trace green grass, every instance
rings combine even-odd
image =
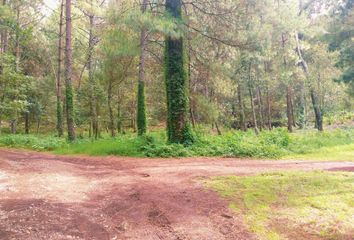
[[[354,161],[354,144],[351,144],[347,145],[343,145],[319,148],[317,151],[313,150],[303,154],[293,154],[283,157],[284,160],[290,160],[294,159],[324,161]]]
[[[276,173],[270,173],[253,176],[244,176],[216,177],[206,182],[206,186],[218,192],[220,196],[229,200],[230,204],[230,208],[243,217],[250,230],[257,234],[260,239],[292,239],[301,236],[305,239],[309,236],[316,236],[322,239],[343,239],[349,237],[354,227],[354,173],[308,172],[298,172]]]
[[[287,133],[286,129],[276,129],[270,132],[265,130],[258,136],[252,131],[245,132],[235,131],[226,132],[221,136],[211,134],[204,130],[196,130],[196,143],[190,146],[185,146],[177,144],[167,144],[166,135],[164,130],[154,131],[143,137],[138,137],[133,133],[124,135],[120,135],[115,138],[106,137],[98,140],[88,139],[80,139],[73,143],[68,143],[63,139],[49,136],[21,135],[0,135],[0,146],[4,146],[25,148],[37,150],[50,150],[60,154],[86,154],[95,156],[104,155],[111,155],[141,157],[181,157],[204,156],[245,157],[268,159],[288,159],[339,160],[354,161],[353,153],[354,137],[354,128],[319,133],[314,131],[304,131],[291,134]]]
[[[3,147],[8,147],[19,148],[30,149],[40,151],[51,151],[67,145],[67,143],[65,139],[63,139],[51,136],[41,135],[0,135],[0,146]]]

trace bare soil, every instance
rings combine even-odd
[[[146,159],[111,157],[57,156],[52,154],[18,150],[0,149],[0,239],[33,240],[86,239],[110,240],[127,239],[151,240],[166,239],[179,240],[194,239],[198,240],[241,239],[257,239],[244,224],[241,217],[234,214],[228,209],[228,203],[220,198],[213,192],[203,187],[203,179],[213,176],[224,175],[246,175],[277,170],[291,170],[295,169],[312,170],[354,171],[354,162],[264,161],[217,158],[157,159]]]

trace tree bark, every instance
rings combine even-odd
[[[29,113],[27,110],[24,115],[25,123],[25,134],[29,134],[30,130],[30,124]]]
[[[73,142],[76,138],[75,130],[74,115],[73,89],[72,86],[72,30],[71,7],[71,0],[66,0],[66,33],[65,56],[65,76],[66,98],[66,111],[68,134],[68,139]]]
[[[257,136],[258,134],[259,136],[259,130],[257,120],[255,108],[254,101],[254,96],[252,88],[251,79],[251,62],[249,65],[249,74],[248,72],[249,81],[248,83],[249,93],[251,105],[252,114],[252,118],[254,126],[254,130]]]
[[[313,89],[310,90],[311,96],[311,98],[315,114],[316,124],[316,126],[319,131],[323,131],[323,118],[322,113],[320,108],[319,103],[318,97],[316,93]]]
[[[146,111],[145,94],[145,57],[147,41],[147,29],[144,25],[141,32],[140,41],[140,49],[139,70],[138,92],[137,107],[137,123],[138,135],[140,136],[145,134],[147,129]],[[148,2],[147,0],[143,0],[142,6],[141,10],[143,15],[146,11]]]
[[[323,127],[322,114],[318,98],[315,90],[313,86],[312,85],[310,91],[312,103],[315,115],[315,118],[316,126],[319,131],[323,131]],[[310,78],[308,65],[304,58],[303,59],[302,51],[300,43],[299,35],[296,31],[295,36],[295,38],[297,46],[296,48],[298,56],[300,60],[301,65],[304,72],[307,80],[308,80],[308,83],[311,79]]]
[[[14,119],[10,121],[11,132],[12,134],[16,134],[17,132],[17,121],[18,120]]]
[[[108,107],[110,120],[109,123],[109,127],[111,134],[112,137],[114,137],[116,136],[115,125],[114,115],[112,106],[113,92],[112,79],[110,79],[107,93],[108,97]]]
[[[287,87],[287,121],[288,119],[287,126],[288,130],[290,133],[293,132],[293,121],[292,112],[291,107],[292,109],[291,92],[291,87],[289,84]]]
[[[168,114],[167,125],[168,139],[170,143],[179,143],[186,144],[194,141],[192,135],[189,123],[188,110],[187,77],[185,69],[184,54],[184,42],[183,37],[173,38],[170,36],[166,36],[165,45],[165,75],[167,98],[167,104]],[[182,1],[180,0],[166,0],[166,11],[179,22],[182,18],[181,13]]]
[[[271,110],[271,100],[269,94],[269,88],[267,88],[267,117],[268,129],[271,130],[272,130]]]
[[[239,81],[237,89],[238,101],[239,108],[240,120],[240,129],[243,131],[247,131],[246,118],[245,116],[244,105],[242,91],[241,81],[240,83]]]
[[[62,94],[61,83],[61,79],[62,71],[61,73],[62,61],[62,43],[63,29],[64,23],[63,25],[64,5],[64,0],[61,0],[60,15],[59,26],[59,30],[58,51],[58,60],[57,81],[57,128],[57,132],[59,137],[62,137],[64,133],[63,118]]]
[[[99,125],[98,121],[97,106],[97,102],[95,90],[96,86],[95,76],[94,76],[93,55],[94,50],[95,42],[94,44],[95,39],[94,32],[93,33],[94,27],[94,16],[92,13],[88,13],[89,23],[89,28],[88,55],[88,59],[87,66],[89,77],[90,100],[90,108],[91,122],[94,135],[95,139],[99,138],[98,137]],[[92,0],[91,1],[91,7],[93,7],[92,2]]]
[[[263,112],[264,112],[263,108],[263,104],[262,95],[260,87],[257,87],[257,94],[258,108],[260,120],[260,129],[261,131],[264,127],[264,116]]]

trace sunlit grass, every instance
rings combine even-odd
[[[343,239],[350,236],[351,232],[354,228],[354,173],[341,173],[317,172],[303,172],[271,173],[254,176],[238,177],[240,176],[220,177],[214,178],[206,182],[206,186],[215,190],[223,197],[230,201],[230,208],[234,210],[236,214],[240,214],[245,220],[250,230],[257,234],[260,239],[292,239],[293,235],[304,236],[315,236],[325,239]]]
[[[327,161],[354,161],[354,144],[350,144],[348,145],[344,145],[320,148],[310,153],[302,154],[293,154],[283,157],[283,159],[288,160],[293,159],[302,160],[306,160]]]

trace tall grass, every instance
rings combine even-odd
[[[41,135],[0,135],[0,146],[3,146],[17,148],[23,148],[41,151],[45,150],[50,151],[64,146],[67,145],[66,140],[64,139],[51,136]]]

